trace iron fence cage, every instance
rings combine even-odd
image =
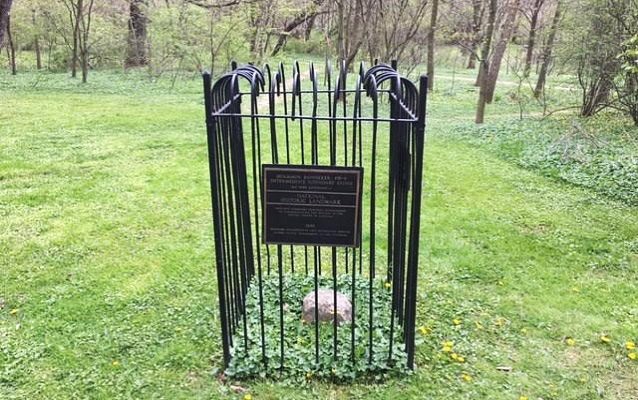
[[[282,63],[276,68],[232,65],[232,70],[213,82],[209,73],[203,74],[212,211],[223,359],[225,369],[237,357],[255,356],[262,373],[288,369],[288,357],[299,357],[292,349],[299,345],[287,333],[292,330],[305,347],[310,370],[329,372],[340,359],[351,366],[364,365],[355,374],[372,371],[380,360],[387,362],[382,368],[397,364],[412,369],[414,365],[418,262],[427,94],[427,76],[420,76],[417,85],[399,74],[395,60],[390,64],[376,64],[367,70],[362,63],[357,73],[347,74],[343,63],[336,74],[326,62],[321,86],[318,69],[310,62],[305,72],[294,62],[288,79]],[[319,168],[349,167],[362,173],[354,242],[341,246],[312,243],[296,244],[274,244],[265,240],[265,169],[269,166]],[[295,279],[303,281],[301,288],[315,290],[314,324],[304,324],[290,315],[301,316],[302,296],[293,297]],[[333,323],[319,323],[317,292],[324,287],[334,292]],[[346,323],[337,322],[337,292],[345,292],[352,306],[352,320]]]

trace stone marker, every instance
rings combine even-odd
[[[318,299],[318,317],[319,321],[329,322],[333,322],[334,302],[334,291],[331,289],[320,289],[317,291]],[[351,303],[347,297],[341,293],[337,292],[337,305],[336,309],[337,315],[336,317],[337,323],[348,322],[352,321],[352,307]],[[303,320],[307,323],[315,323],[315,292],[312,291],[305,296],[303,303]]]

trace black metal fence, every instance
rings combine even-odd
[[[379,64],[366,70],[362,64],[357,73],[347,74],[343,67],[335,74],[327,63],[320,79],[317,69],[311,63],[304,72],[296,62],[289,72],[280,64],[278,68],[232,65],[232,71],[222,76],[213,84],[209,73],[203,75],[219,304],[224,362],[225,367],[237,352],[258,349],[264,365],[277,362],[283,369],[289,344],[285,339],[285,278],[297,275],[312,279],[315,292],[323,284],[335,289],[335,304],[338,279],[351,279],[349,298],[352,304],[352,324],[341,324],[331,323],[332,337],[320,336],[318,323],[313,326],[314,334],[309,343],[314,344],[315,362],[319,363],[320,352],[330,351],[333,357],[365,358],[372,364],[375,348],[379,352],[372,329],[378,317],[389,318],[390,330],[382,356],[392,362],[398,345],[406,352],[407,367],[413,368],[423,164],[427,77],[421,75],[418,85],[399,75],[394,61],[391,65]],[[364,173],[356,246],[328,246],[269,244],[264,243],[264,194],[262,169],[263,164],[360,167]],[[274,324],[264,314],[265,295],[275,296],[279,316]],[[257,316],[246,315],[249,291],[257,294]],[[387,310],[374,310],[375,297],[385,293],[389,300]],[[350,339],[352,351],[344,354],[338,352],[337,339]],[[276,344],[265,339],[266,332],[275,329],[280,333]],[[355,329],[355,321],[369,325],[365,337]],[[355,343],[365,342],[366,352],[355,352]],[[363,294],[358,288],[357,281],[367,281]],[[266,279],[274,280],[274,287],[264,285]],[[247,318],[260,321],[253,328]],[[294,307],[302,307],[300,297]]]

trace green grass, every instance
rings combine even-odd
[[[515,166],[488,148],[446,134],[460,125],[472,123],[476,91],[467,81],[448,91],[444,83],[430,99],[419,289],[418,325],[432,330],[418,336],[417,369],[413,375],[379,384],[336,385],[312,381],[304,385],[273,379],[237,382],[218,379],[221,355],[203,116],[199,81],[179,78],[173,91],[169,82],[148,83],[142,76],[95,72],[85,87],[62,75],[26,74],[14,78],[2,72],[0,82],[0,399],[130,398],[242,398],[236,387],[242,386],[257,399],[357,398],[366,399],[519,399],[638,399],[638,362],[629,360],[623,343],[638,340],[638,208]],[[511,120],[520,110],[504,86],[488,110],[487,121]],[[442,349],[443,341],[454,341],[453,349],[466,360],[457,363]],[[610,335],[611,344],[599,341],[602,334]],[[538,113],[538,107],[530,104],[527,112]],[[576,340],[574,347],[565,343],[568,336]],[[498,371],[497,367],[511,367],[511,372]],[[473,379],[466,383],[463,372]]]

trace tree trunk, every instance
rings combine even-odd
[[[543,59],[538,78],[534,91],[534,97],[539,98],[543,92],[550,63],[551,62],[553,45],[558,29],[561,17],[561,0],[558,0],[552,22],[547,42],[543,50]]]
[[[338,50],[337,50],[339,65],[341,65],[341,62],[345,60],[346,56],[345,42],[344,23],[344,5],[343,0],[337,2],[337,37],[337,42]]]
[[[480,36],[481,25],[482,19],[482,0],[472,0],[472,6],[473,10],[472,19],[472,30],[471,39],[469,47],[469,56],[468,60],[467,69],[475,69],[476,52],[478,47]]]
[[[492,102],[503,56],[514,31],[515,23],[519,10],[520,0],[510,0],[506,14],[505,20],[502,26],[498,42],[496,43],[487,76],[486,100],[488,104]]]
[[[528,77],[530,72],[535,44],[537,25],[541,7],[542,7],[544,0],[535,0],[534,6],[532,12],[530,24],[530,30],[527,45],[525,62],[523,74],[524,77]]]
[[[32,24],[35,31],[34,38],[34,47],[36,58],[36,66],[39,71],[42,67],[41,56],[41,51],[39,41],[39,30],[37,26],[36,19],[36,8],[32,9]]]
[[[11,28],[11,18],[10,13],[7,17],[6,25],[6,29],[8,40],[8,49],[10,53],[10,60],[12,76],[17,74],[16,61],[15,46],[12,35]]]
[[[471,50],[470,54],[468,58],[468,62],[466,68],[467,69],[475,69],[476,65],[475,60],[476,44],[472,44]]]
[[[129,9],[128,32],[128,52],[125,67],[133,67],[144,66],[148,64],[147,51],[147,18],[145,14],[146,0],[130,0]]]
[[[89,44],[89,37],[93,4],[94,4],[94,0],[90,0],[88,8],[85,16],[84,11],[82,12],[81,29],[82,32],[80,45],[81,53],[82,83],[86,83],[88,78],[88,74]]]
[[[314,15],[307,21],[304,34],[304,40],[307,41],[310,39],[313,28],[315,23],[316,17],[316,15]]]
[[[76,4],[71,3],[71,7],[74,11],[75,17],[73,33],[73,45],[72,49],[71,70],[71,76],[76,78],[77,74],[78,53],[78,49],[80,38],[80,22],[82,18],[83,0],[77,0]]]
[[[0,50],[4,43],[5,32],[7,29],[9,15],[13,0],[0,0]]]
[[[489,55],[494,29],[497,7],[497,0],[490,0],[489,7],[488,22],[487,29],[481,51],[481,57],[479,67],[479,76],[478,83],[480,88],[479,91],[479,96],[475,121],[478,125],[484,122],[484,117],[487,100],[486,85],[487,87],[487,77],[489,69],[488,57]]]
[[[438,0],[433,0],[432,5],[430,25],[428,33],[427,44],[427,64],[428,86],[428,90],[432,90],[434,85],[434,58],[435,36],[437,18],[438,10]]]

